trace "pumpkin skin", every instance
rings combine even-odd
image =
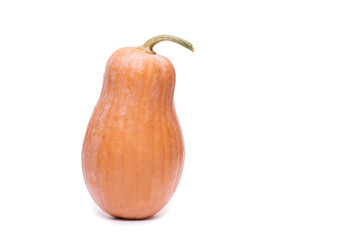
[[[149,217],[157,213],[167,204],[177,187],[182,174],[184,159],[184,145],[181,128],[175,110],[173,98],[175,83],[175,71],[171,62],[165,57],[155,54],[151,54],[134,47],[127,47],[115,51],[107,62],[101,94],[90,119],[83,144],[82,157],[82,168],[85,181],[88,190],[95,203],[105,212],[115,217],[131,219],[140,219]]]

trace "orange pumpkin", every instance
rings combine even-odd
[[[181,130],[174,106],[173,98],[175,83],[175,72],[172,63],[165,57],[156,54],[152,49],[154,45],[161,41],[168,40],[178,43],[193,51],[192,45],[185,40],[168,35],[161,35],[151,39],[138,48],[134,47],[122,48],[113,53],[107,63],[101,94],[88,125],[83,145],[82,156],[82,166],[85,183],[92,198],[101,209],[112,216],[131,219],[140,219],[150,217],[162,209],[168,202],[176,189],[182,173],[184,161],[184,144]]]

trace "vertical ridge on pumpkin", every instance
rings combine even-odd
[[[134,179],[134,198],[133,200],[138,206],[141,198],[140,194],[139,189],[141,189],[141,186],[139,186],[139,178],[140,168],[141,164],[139,163],[140,159],[139,158],[138,145],[139,139],[138,140],[139,131],[139,126],[134,126],[134,130],[135,136],[133,141],[134,143],[135,144],[131,146],[134,148],[134,155],[132,160],[135,165],[134,170],[133,168],[135,178]],[[131,61],[130,63],[131,69],[132,69],[130,73],[129,79],[128,80],[131,88],[135,87],[132,85],[137,85],[136,83],[139,79],[139,75],[141,75],[141,71],[135,71],[135,69],[137,69],[136,63],[137,59],[135,57],[136,61]],[[137,108],[136,110],[137,110],[134,114],[133,119],[131,119],[132,123],[138,120],[140,112]],[[139,207],[136,209],[131,209],[132,213],[134,216],[138,216]],[[141,91],[139,94],[138,92],[136,97],[140,102],[141,96]],[[140,104],[132,97],[133,104],[135,105]],[[134,56],[138,56],[135,53]],[[133,72],[135,72],[134,75],[133,74],[132,76]]]
[[[104,80],[104,84],[107,91],[104,91],[104,95],[102,98],[102,107],[103,110],[101,114],[98,114],[102,117],[98,120],[102,122],[103,129],[101,137],[101,141],[99,147],[99,153],[101,156],[97,162],[99,170],[99,173],[97,177],[97,182],[103,187],[99,188],[102,189],[99,194],[102,200],[101,202],[104,208],[108,211],[112,209],[112,206],[108,206],[115,204],[106,200],[110,197],[108,196],[109,180],[109,172],[107,168],[110,164],[108,162],[109,160],[107,156],[110,154],[106,151],[108,145],[111,150],[112,146],[112,143],[109,144],[108,127],[109,129],[112,122],[109,122],[109,117],[112,112],[112,108],[114,107],[114,99],[111,97],[113,96],[114,80],[112,75],[107,74],[107,78]],[[116,67],[120,67],[123,60],[124,59],[119,57],[118,52],[113,55],[108,67],[111,69]],[[115,61],[115,63],[120,62],[118,66],[113,66]]]
[[[162,149],[161,150],[161,156],[159,156],[162,166],[162,174],[161,179],[163,187],[165,184],[166,186],[166,172],[166,164],[167,160],[165,157],[165,151],[166,145],[165,147],[164,128],[164,118],[163,114],[164,108],[164,98],[166,98],[166,94],[165,87],[162,83],[164,80],[164,70],[161,63],[160,62],[159,58],[155,58],[157,59],[157,68],[158,66],[160,72],[159,75],[158,81],[162,81],[160,82],[161,88],[160,100],[159,107],[159,118],[161,142],[160,145]]]
[[[151,159],[150,174],[150,189],[152,197],[152,201],[156,203],[158,195],[155,193],[154,195],[154,178],[156,178],[156,172],[154,177],[154,164],[156,164],[155,153],[155,136],[154,125],[157,124],[153,122],[157,119],[153,116],[157,113],[155,109],[154,104],[150,106],[150,113],[152,114],[150,127],[151,129]],[[152,90],[154,82],[154,77],[155,79],[157,75],[158,74],[154,71],[155,67],[154,59],[150,57],[152,60],[150,67],[152,71],[151,70],[152,73],[151,78],[150,76],[148,80],[149,84],[149,89],[151,89]],[[149,101],[152,101],[153,95],[151,92],[149,95]]]
[[[137,192],[136,176],[133,172],[135,168],[137,159],[133,159],[134,154],[137,150],[134,144],[134,138],[137,136],[131,132],[136,132],[137,127],[134,122],[135,122],[134,118],[136,114],[131,108],[133,108],[134,102],[134,96],[135,94],[131,92],[132,88],[132,84],[133,79],[129,79],[128,72],[131,67],[133,61],[136,60],[136,55],[132,54],[125,59],[127,60],[122,63],[122,69],[123,69],[121,82],[123,83],[121,86],[121,90],[125,92],[122,96],[126,96],[126,101],[124,98],[123,100],[128,102],[128,107],[125,108],[125,112],[122,116],[123,125],[124,133],[123,137],[125,146],[127,146],[123,148],[124,157],[120,160],[123,162],[123,183],[124,188],[122,190],[124,195],[128,196],[125,200],[124,206],[124,210],[122,214],[126,217],[133,214],[132,204],[134,204],[136,198]]]
[[[161,167],[161,156],[162,152],[161,148],[162,144],[161,133],[161,114],[160,109],[162,93],[162,89],[159,83],[159,78],[161,77],[161,73],[156,60],[156,56],[153,59],[153,70],[154,74],[151,79],[152,79],[153,92],[152,93],[152,98],[154,102],[153,125],[157,128],[153,128],[154,132],[154,139],[155,147],[153,152],[154,154],[154,159],[152,165],[156,164],[155,171],[155,176],[153,182],[155,182],[155,187],[160,185],[162,185],[162,176],[159,170]],[[158,202],[161,196],[161,189],[156,189],[156,196],[155,201]]]
[[[144,125],[145,123],[145,128],[149,128],[149,133],[148,133],[150,136],[148,140],[151,139],[147,144],[152,147],[150,147],[151,157],[148,151],[146,154],[149,154],[148,158],[147,158],[150,163],[150,167],[147,168],[147,171],[149,171],[148,178],[145,185],[149,192],[149,200],[151,205],[154,202],[153,195],[152,181],[153,175],[153,171],[154,157],[153,150],[154,146],[153,135],[153,122],[149,125],[147,122],[148,120],[146,114],[145,116],[145,120]],[[148,56],[149,60],[149,64],[148,71],[149,69],[148,75],[150,75],[146,77],[146,89],[151,89],[152,83],[152,78],[154,74],[153,72],[154,66],[154,62],[152,57]],[[152,106],[151,109],[152,110],[148,109],[148,106],[145,102],[144,107],[145,105],[145,111],[152,111],[154,110]],[[146,95],[150,98],[145,100],[150,101],[151,98],[151,94]],[[153,121],[153,117],[152,120]]]
[[[136,150],[136,164],[135,170],[136,174],[136,178],[135,178],[137,197],[136,195],[134,201],[137,202],[138,208],[134,209],[133,212],[134,216],[141,216],[144,208],[144,202],[143,198],[146,190],[140,191],[144,188],[143,181],[146,177],[146,169],[143,169],[145,158],[141,151],[144,146],[143,145],[144,140],[142,136],[141,137],[141,132],[144,131],[142,122],[141,122],[143,111],[143,97],[144,93],[140,90],[143,86],[143,81],[145,75],[146,77],[150,69],[137,66],[137,62],[133,63],[132,69],[138,69],[133,77],[134,87],[138,92],[137,96],[138,102],[136,102],[137,108],[137,112],[135,117],[137,124],[135,134],[136,138],[136,142],[135,146]],[[135,54],[138,57],[142,57]],[[145,61],[141,59],[140,61]]]
[[[173,116],[174,114],[175,109],[173,96],[174,96],[175,82],[176,81],[175,76],[175,71],[170,61],[166,59],[168,61],[166,61],[171,72],[172,72],[171,81],[171,94],[170,92],[171,99],[169,102],[169,107],[168,111],[170,116],[169,116],[171,123],[172,130],[175,136],[174,138],[175,140],[175,144],[172,159],[173,157],[175,162],[176,160],[176,165],[180,164],[179,163],[179,159],[178,154],[179,156],[179,151],[181,147],[178,140],[179,138],[179,134],[177,129],[176,126],[177,123]],[[176,180],[178,177],[178,170],[179,168],[178,165],[175,171],[175,177],[172,184],[171,189],[171,196],[174,191],[176,187]]]
[[[164,149],[165,171],[166,187],[169,188],[172,184],[172,180],[173,164],[174,160],[171,155],[170,153],[172,144],[172,141],[170,137],[169,120],[169,110],[168,106],[171,99],[171,92],[172,82],[171,75],[168,74],[171,73],[167,63],[167,59],[163,57],[161,57],[161,64],[163,68],[163,77],[162,81],[164,81],[165,90],[165,94],[163,102],[163,126],[165,126],[165,130],[166,130],[163,134],[167,140],[164,145]],[[170,198],[169,193],[166,195],[168,195],[166,201]]]
[[[122,197],[124,194],[125,196],[128,189],[127,183],[126,164],[125,158],[126,160],[126,148],[123,146],[126,146],[126,136],[127,122],[125,116],[127,109],[127,103],[129,96],[126,91],[124,81],[125,73],[122,72],[125,71],[125,61],[129,60],[123,57],[121,62],[120,60],[116,73],[112,74],[117,74],[118,81],[119,95],[118,103],[119,105],[115,112],[118,115],[119,121],[116,126],[118,128],[119,134],[117,143],[118,143],[115,147],[119,148],[117,157],[117,161],[119,161],[119,167],[116,172],[118,174],[115,178],[118,183],[117,189],[115,191],[117,196],[116,201],[119,207],[113,212],[113,216],[123,217],[127,216],[128,212],[128,205],[127,198]]]

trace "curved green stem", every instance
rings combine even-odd
[[[141,46],[137,48],[148,53],[153,54],[157,54],[153,51],[153,47],[158,43],[162,41],[171,41],[179,44],[188,49],[192,51],[194,51],[194,49],[191,43],[181,38],[170,35],[160,35],[150,39]]]

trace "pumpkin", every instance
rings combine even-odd
[[[166,40],[173,41],[193,51],[192,44],[183,39],[169,35],[161,35],[151,39],[139,47],[127,47],[119,49],[112,54],[107,63],[101,93],[93,112],[87,128],[82,151],[82,170],[86,186],[95,203],[105,212],[115,217],[130,219],[142,219],[152,216],[161,210],[168,202],[176,190],[182,173],[184,162],[184,144],[181,130],[175,109],[173,99],[175,83],[175,71],[171,62],[165,57],[156,54],[153,50],[153,46],[159,42]]]

